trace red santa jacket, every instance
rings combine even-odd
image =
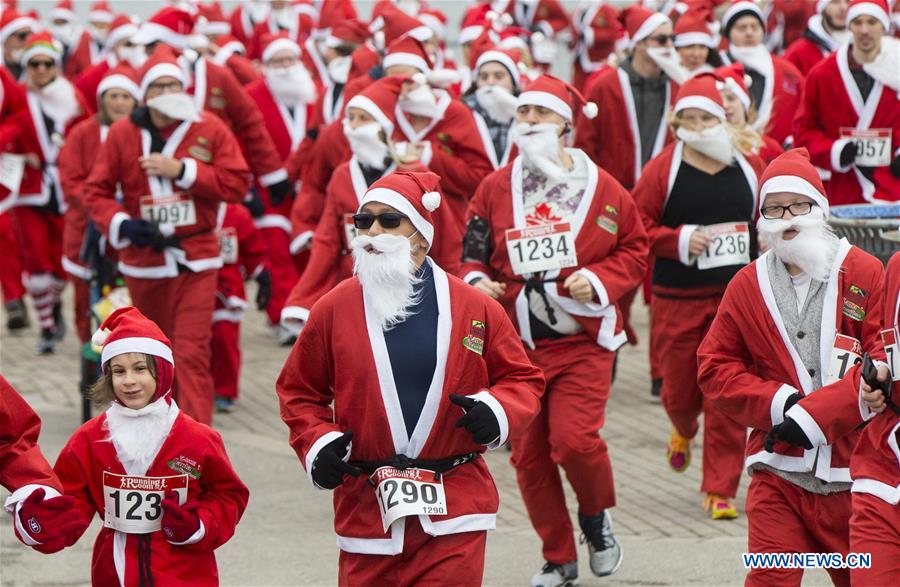
[[[545,283],[547,294],[578,322],[592,339],[605,348],[614,351],[626,341],[621,316],[617,309],[617,301],[641,282],[647,267],[648,240],[632,197],[608,172],[588,162],[588,183],[572,223],[578,260],[578,266],[544,273],[545,280],[556,280]],[[523,282],[513,272],[506,245],[506,229],[526,227],[522,186],[522,157],[517,157],[511,164],[489,175],[479,187],[469,207],[468,219],[483,218],[490,226],[492,250],[488,264],[472,261],[463,262],[462,274],[467,283],[479,276],[508,284],[504,294],[499,300],[517,325],[522,340],[533,348],[527,301]],[[595,291],[597,301],[583,304],[572,299],[561,285],[568,276],[576,272],[588,279]],[[571,150],[572,157],[585,155],[575,150]]]
[[[807,82],[804,98],[795,122],[795,145],[808,148],[813,163],[818,167],[832,171],[827,191],[831,205],[870,202],[877,200],[900,200],[900,179],[893,177],[888,166],[875,168],[870,178],[854,165],[843,167],[840,163],[840,152],[850,139],[841,138],[841,128],[864,130],[871,129],[888,129],[892,130],[891,159],[900,152],[900,102],[895,91],[877,81],[865,102],[849,70],[848,46],[844,45],[813,69]]]
[[[821,15],[813,15],[808,21],[806,34],[792,42],[787,48],[782,57],[796,66],[803,75],[807,76],[813,67],[838,48],[838,44],[834,39],[824,28]]]
[[[98,61],[100,57],[100,47],[88,31],[84,31],[80,37],[77,44],[71,48],[65,59],[64,74],[69,79],[74,81],[81,73],[87,70],[90,66]]]
[[[328,185],[324,211],[313,233],[292,243],[291,252],[295,254],[312,237],[312,248],[309,263],[287,298],[282,314],[282,319],[296,319],[305,321],[313,304],[342,280],[352,275],[353,259],[350,250],[350,242],[355,234],[355,230],[350,223],[352,215],[357,212],[368,189],[365,178],[354,156],[349,161],[339,166]],[[446,272],[453,274],[458,273],[460,267],[462,232],[458,220],[450,209],[442,205],[432,213],[435,225],[434,238],[429,254]],[[392,164],[382,175],[387,176],[396,169]]]
[[[598,105],[599,113],[593,120],[581,116],[576,125],[575,146],[584,150],[593,161],[609,173],[627,189],[632,189],[641,175],[641,143],[639,130],[629,78],[625,71],[617,67],[600,70],[593,83],[589,83],[587,99]],[[657,155],[671,138],[667,121],[668,113],[674,103],[677,87],[673,81],[667,87],[665,105],[653,149],[653,156]]]
[[[486,446],[475,444],[470,435],[454,425],[462,412],[447,399],[448,393],[466,394],[487,404],[498,417],[502,434],[490,449],[505,443],[511,431],[522,430],[538,412],[544,384],[542,373],[529,362],[503,309],[491,299],[446,273],[432,262],[438,305],[437,364],[422,412],[411,438],[407,435],[381,326],[364,308],[362,287],[356,278],[345,280],[316,304],[276,383],[282,418],[290,429],[290,441],[311,479],[312,464],[323,447],[349,429],[354,436],[349,458],[353,461],[380,461],[397,454],[424,459],[442,459],[475,451],[483,452]],[[448,515],[418,516],[425,532],[435,536],[494,529],[499,502],[497,491],[484,460],[480,457],[443,476]],[[391,555],[403,552],[404,522],[399,520],[383,533],[375,492],[364,475],[347,479],[334,493],[335,527],[339,547],[346,552]],[[461,342],[479,326],[483,327],[483,347],[479,353]]]
[[[712,325],[698,351],[698,382],[704,394],[733,419],[752,429],[747,447],[746,466],[761,463],[783,471],[813,472],[817,478],[828,482],[850,482],[850,454],[860,434],[856,429],[862,420],[858,403],[859,365],[851,366],[842,379],[814,390],[812,380],[788,336],[774,297],[767,263],[771,250],[740,271],[729,284]],[[810,334],[821,338],[821,370],[828,372],[836,333],[852,337],[875,358],[883,360],[884,354],[880,337],[884,279],[882,265],[878,260],[842,239],[826,287],[822,323],[819,332]],[[764,451],[764,439],[770,429],[783,421],[785,400],[797,392],[805,396],[786,413],[802,427],[814,445],[810,450],[782,443],[775,443],[773,454]],[[816,402],[816,396],[838,387],[834,402]],[[821,429],[815,422],[829,422]]]
[[[615,7],[608,4],[597,2],[593,2],[577,7],[572,19],[573,38],[576,39],[574,49],[574,58],[573,85],[584,93],[586,80],[590,74],[599,70],[605,64],[608,57],[615,49],[615,44],[619,35],[618,12]]]
[[[95,113],[98,109],[97,90],[103,78],[110,69],[120,63],[125,63],[114,59],[113,55],[109,55],[104,59],[99,61],[83,70],[74,79],[74,84],[82,93],[86,97],[91,113]]]
[[[4,67],[0,66],[0,120],[5,120],[14,113],[27,107],[24,90]],[[0,125],[0,152],[7,150],[6,145],[17,136],[19,130],[14,126]],[[0,213],[2,213],[13,205],[14,199],[9,189],[4,186],[0,185]]]
[[[553,38],[561,31],[569,26],[569,17],[558,0],[539,0],[535,2],[518,0],[495,0],[492,4],[497,13],[508,13],[517,25],[530,31],[540,31],[548,38]]]
[[[219,239],[223,265],[218,274],[216,298],[216,307],[213,314],[213,321],[224,320],[239,322],[247,305],[244,283],[245,277],[255,277],[266,267],[267,247],[248,210],[241,204],[228,204],[222,203],[219,208],[216,225],[216,231]]]
[[[225,67],[232,72],[241,85],[246,85],[260,78],[259,71],[252,61],[243,55],[246,49],[239,41],[234,40],[225,44],[209,59],[217,65]]]
[[[121,120],[111,126],[85,190],[85,200],[93,221],[100,231],[106,234],[110,245],[119,251],[119,268],[123,274],[135,277],[154,279],[178,276],[178,262],[197,272],[222,267],[219,244],[214,231],[220,201],[240,202],[248,187],[248,170],[234,137],[222,121],[214,115],[203,113],[200,122],[184,122],[175,127],[167,139],[161,154],[182,160],[185,167],[183,178],[172,181],[157,176],[148,177],[139,166],[139,158],[150,154],[151,136],[149,131],[138,126],[131,118]],[[141,217],[141,197],[146,196],[153,200],[173,194],[184,194],[193,200],[196,211],[196,221],[193,225],[174,228],[174,236],[182,238],[180,248],[167,247],[159,253],[148,247],[138,248],[120,237],[119,231],[123,220]],[[118,185],[123,199],[120,204],[115,198]]]
[[[122,585],[130,587],[139,585],[139,557],[146,556],[155,585],[180,586],[199,585],[218,586],[218,575],[213,551],[231,538],[247,504],[249,492],[232,468],[220,435],[215,431],[183,414],[173,404],[169,412],[169,433],[143,477],[161,477],[188,474],[187,500],[198,500],[200,504],[196,511],[202,524],[203,535],[198,542],[182,546],[169,543],[161,531],[150,533],[149,554],[139,554],[138,535],[122,533],[103,526],[94,544],[92,567],[92,585]],[[105,517],[103,472],[126,475],[105,425],[105,413],[83,424],[73,435],[58,457],[54,470],[62,482],[66,494],[76,497],[76,506],[85,517],[85,530],[96,512],[101,518]],[[115,539],[118,533],[125,539]]]

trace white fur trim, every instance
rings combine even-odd
[[[723,15],[722,20],[722,29],[728,28],[730,21],[739,13],[746,11],[751,11],[757,15],[761,22],[765,23],[765,18],[762,11],[756,3],[750,0],[743,0],[745,1],[736,2],[730,5]]]
[[[802,195],[806,196],[814,200],[822,209],[827,219],[829,212],[829,204],[826,196],[820,192],[810,183],[806,180],[798,176],[783,175],[769,178],[761,187],[759,201],[760,211],[764,206],[767,195],[771,193],[781,193],[783,192]]]
[[[897,506],[900,502],[900,485],[895,487],[874,479],[855,479],[851,488],[851,493],[865,493],[875,496],[892,505]]]
[[[629,44],[630,48],[633,49],[637,43],[647,37],[657,28],[665,24],[671,24],[671,20],[664,14],[657,12],[651,15],[642,23],[638,29],[630,39]]]
[[[788,398],[798,392],[798,389],[784,383],[776,392],[772,399],[770,406],[770,418],[773,426],[775,426],[782,423],[784,419],[784,406]]]
[[[475,40],[479,37],[484,29],[484,27],[480,25],[475,25],[462,28],[459,32],[458,37],[458,41],[460,45],[473,42]]]
[[[114,214],[109,224],[108,241],[110,245],[117,250],[123,249],[131,244],[131,241],[127,238],[121,238],[120,236],[121,224],[126,220],[131,220],[131,217],[127,213],[119,211]]]
[[[793,419],[800,427],[804,432],[814,447],[828,444],[826,437],[818,424],[806,410],[797,403],[786,412],[785,416]]]
[[[178,546],[182,546],[194,544],[202,540],[205,536],[205,527],[201,519],[200,521],[198,530],[191,536],[183,542],[178,542],[167,540],[170,544]]]
[[[142,94],[138,85],[132,80],[126,76],[121,74],[114,74],[103,78],[98,86],[96,95],[98,100],[104,92],[110,89],[121,89],[126,91],[139,102],[142,98]]]
[[[281,181],[288,179],[288,175],[286,169],[283,167],[265,174],[259,177],[260,182],[264,187],[269,187]]]
[[[144,75],[141,81],[140,91],[142,95],[145,94],[149,85],[161,77],[172,77],[181,82],[183,86],[187,86],[183,70],[177,64],[165,63],[159,63],[150,68]]]
[[[830,151],[830,161],[833,171],[843,173],[850,171],[853,166],[853,162],[846,166],[842,166],[840,163],[840,154],[844,147],[852,141],[850,138],[842,138],[834,141]]]
[[[30,59],[35,56],[44,56],[52,58],[58,66],[61,62],[62,56],[60,52],[54,48],[48,47],[46,44],[42,43],[23,52],[19,63],[23,66],[27,65]]]
[[[265,63],[269,61],[274,54],[282,50],[290,50],[296,57],[300,57],[301,51],[299,45],[295,42],[286,38],[278,38],[267,45],[262,54],[262,62]]]
[[[570,122],[573,117],[571,106],[558,97],[550,93],[541,91],[527,91],[520,94],[518,101],[518,106],[527,105],[534,105],[547,108],[558,114]]]
[[[476,72],[486,63],[493,62],[497,62],[504,66],[509,72],[513,79],[515,85],[519,88],[521,81],[521,75],[517,63],[505,53],[501,51],[489,50],[481,54],[476,62],[474,70]]]
[[[408,217],[413,225],[427,241],[430,249],[433,243],[434,231],[434,226],[430,223],[420,214],[406,197],[396,191],[385,188],[376,188],[368,191],[363,198],[359,208],[360,211],[364,205],[371,202],[377,202],[391,206]]]
[[[231,27],[229,22],[216,22],[199,20],[194,28],[194,33],[205,35],[227,35],[231,33]]]
[[[174,181],[175,185],[184,189],[189,189],[197,179],[198,165],[195,159],[191,158],[180,159],[184,166],[184,173],[180,179]]]
[[[407,36],[409,36],[423,43],[431,39],[436,33],[427,26],[423,25],[415,28],[404,34]]]
[[[138,26],[134,24],[126,24],[118,27],[109,32],[105,41],[104,46],[110,48],[123,39],[129,39],[139,31]]]
[[[506,443],[509,433],[509,425],[506,413],[502,406],[487,389],[467,397],[486,404],[492,411],[498,422],[500,433],[497,439],[487,445],[488,450],[494,450]]]
[[[60,493],[52,487],[38,484],[28,484],[16,490],[7,499],[4,505],[4,509],[14,516],[14,524],[22,540],[26,545],[33,546],[43,544],[32,538],[23,525],[20,516],[21,503],[31,495],[36,489],[44,489],[45,493],[44,500],[60,496]]]
[[[597,297],[600,306],[605,306],[609,305],[609,294],[599,277],[593,272],[585,268],[580,268],[575,273],[584,277],[588,280],[597,295]]]
[[[313,237],[315,231],[309,230],[300,234],[292,240],[289,246],[289,251],[293,256],[299,253]]]
[[[445,69],[435,69],[427,73],[426,78],[430,86],[435,87],[445,88],[460,82],[461,77],[456,70],[443,68]]]
[[[289,330],[297,334],[308,319],[310,313],[309,309],[296,306],[284,306],[280,316],[280,324]]]
[[[723,89],[728,89],[736,95],[744,107],[744,111],[749,111],[751,104],[751,100],[748,94],[738,83],[735,79],[729,77],[723,82],[717,82],[717,87],[720,91]]]
[[[699,227],[698,225],[691,225],[687,224],[680,227],[678,235],[678,258],[681,263],[687,266],[691,264],[689,248],[691,238],[693,234]]]
[[[106,24],[110,23],[114,20],[114,16],[112,12],[107,11],[103,10],[93,10],[88,13],[88,22],[97,22]]]
[[[681,98],[677,101],[674,108],[674,112],[677,113],[687,108],[697,108],[713,115],[721,120],[725,120],[726,116],[724,108],[708,97],[696,95],[692,95]]]
[[[886,34],[891,30],[891,21],[889,15],[877,4],[873,2],[863,2],[852,5],[848,10],[846,20],[849,25],[854,19],[865,15],[873,17],[883,25]]]
[[[693,45],[702,45],[714,50],[717,46],[712,35],[707,33],[699,32],[690,32],[677,35],[673,45],[677,48],[685,47]]]
[[[368,97],[357,94],[348,101],[346,108],[358,108],[371,115],[387,134],[389,136],[393,133],[394,125],[390,118]]]
[[[145,337],[129,337],[115,340],[103,346],[101,357],[101,365],[105,365],[110,359],[121,354],[136,352],[149,354],[160,357],[174,365],[174,361],[172,349],[164,343],[156,339]]]
[[[473,286],[475,281],[483,279],[490,279],[490,276],[483,272],[479,271],[470,271],[463,276],[463,281]]]
[[[28,16],[23,16],[10,22],[0,30],[0,44],[4,43],[5,41],[12,33],[21,29],[27,28],[33,31],[42,30],[40,24],[34,19]]]
[[[441,202],[441,196],[439,192],[428,192],[422,195],[422,202],[423,206],[430,212],[434,211],[440,206]]]
[[[145,22],[141,24],[139,30],[131,38],[132,43],[139,45],[146,45],[155,42],[162,42],[171,46],[177,49],[183,49],[187,46],[190,35],[182,35],[162,25],[152,22]]]
[[[430,68],[426,61],[420,56],[415,54],[398,52],[389,54],[384,57],[382,65],[385,70],[394,66],[403,65],[413,67],[424,73],[430,71]]]
[[[338,431],[330,431],[319,437],[313,444],[306,455],[304,461],[308,478],[312,484],[317,489],[324,489],[316,484],[312,477],[313,465],[317,456],[326,445],[342,436],[342,433]],[[351,446],[348,447],[347,453],[344,458],[345,462],[349,457]]]

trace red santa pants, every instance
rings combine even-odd
[[[266,311],[271,324],[279,324],[282,310],[285,302],[292,288],[299,278],[299,274],[289,250],[290,235],[279,227],[267,227],[259,229],[267,245],[271,279],[272,295]]]
[[[542,540],[544,557],[548,562],[563,563],[577,559],[573,529],[566,503],[559,467],[563,469],[576,495],[580,513],[593,516],[615,505],[613,474],[606,443],[599,433],[605,418],[605,406],[610,392],[611,374],[615,353],[600,348],[584,334],[549,342],[538,342],[536,349],[528,352],[531,361],[543,370],[546,382],[541,411],[536,418],[526,429],[518,431],[512,439],[512,463],[516,468],[518,484],[533,526]]]
[[[92,335],[90,319],[90,283],[87,281],[78,277],[71,276],[74,292],[74,314],[77,336],[82,344],[90,340]]]
[[[871,567],[867,569],[850,569],[851,583],[855,586],[882,585],[900,585],[900,505],[893,505],[873,495],[865,493],[852,493],[852,516],[850,520],[850,551],[856,553],[871,553]]]
[[[59,214],[53,214],[32,206],[19,206],[12,209],[16,237],[22,260],[23,267],[28,276],[26,287],[33,301],[42,329],[54,328],[53,310],[59,299],[65,285],[65,274],[61,265],[62,251],[62,236],[65,218]]]
[[[0,213],[0,256],[0,283],[4,304],[21,299],[26,294],[22,279],[23,268],[20,250],[16,238],[14,223],[11,212]]]
[[[240,312],[226,309],[217,309],[214,314],[211,344],[212,356],[211,360],[213,381],[215,386],[216,395],[233,399],[237,398],[238,394],[241,360],[240,337]]]
[[[733,420],[704,397],[697,383],[698,367],[696,353],[715,316],[721,296],[697,298],[668,298],[653,296],[652,328],[658,331],[658,348],[663,381],[661,400],[670,420],[681,436],[692,438],[698,433],[700,413],[704,416],[702,491],[732,497],[736,495],[743,466],[746,438],[746,428]]]
[[[839,553],[845,557],[849,551],[849,523],[851,512],[851,499],[849,491],[823,495],[809,492],[767,471],[753,471],[747,495],[748,547],[751,553]],[[801,586],[803,569],[754,568],[750,570],[745,581],[745,587]],[[838,587],[850,585],[850,575],[846,569],[827,569],[832,581]]]
[[[394,587],[419,586],[439,586],[480,587],[482,583],[486,537],[486,531],[467,532],[438,536],[432,536],[424,532],[416,517],[406,517],[403,552],[393,556],[341,552],[339,558],[339,586],[344,587],[363,586],[367,587],[386,586]]]
[[[145,279],[126,277],[125,280],[135,306],[150,319],[156,322],[172,343],[175,362],[175,395],[180,408],[186,413],[201,423],[208,424],[212,422],[214,399],[214,385],[210,369],[210,346],[212,319],[218,271],[208,270],[197,273],[182,270],[176,277],[159,279]]]

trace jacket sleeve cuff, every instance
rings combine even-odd
[[[48,499],[61,496],[60,492],[52,487],[39,484],[30,484],[19,488],[8,497],[4,504],[4,509],[14,517],[14,523],[17,533],[24,544],[31,546],[43,544],[33,539],[24,527],[20,518],[20,513],[21,503],[31,495],[36,489],[45,489],[45,499]]]
[[[196,160],[192,158],[182,158],[182,162],[184,166],[184,172],[181,178],[174,182],[176,186],[185,189],[190,189],[197,179],[198,168]]]
[[[289,251],[292,255],[296,255],[312,240],[314,233],[312,230],[308,230],[301,233],[289,243]]]
[[[342,436],[341,432],[334,430],[324,434],[315,441],[307,453],[304,462],[308,478],[313,487],[320,490],[324,489],[315,483],[312,476],[313,464],[320,451],[328,444],[334,440]],[[351,444],[348,448],[347,453],[344,458],[346,462],[349,458],[349,456],[352,445],[352,440]]]
[[[509,429],[508,420],[504,408],[489,391],[485,390],[472,395],[466,396],[486,404],[491,409],[499,424],[500,433],[497,439],[493,442],[487,445],[487,450],[494,450],[505,444],[508,439]]]
[[[784,407],[786,402],[789,397],[796,393],[799,393],[797,389],[791,386],[785,384],[778,389],[772,399],[770,406],[770,413],[772,425],[773,427],[780,424],[784,421]]]
[[[849,172],[853,165],[853,163],[845,167],[840,165],[840,155],[844,147],[851,142],[851,139],[843,138],[835,141],[832,145],[830,152],[830,162],[833,171],[843,173]]]
[[[473,286],[475,282],[481,279],[491,279],[486,273],[479,271],[470,271],[463,276],[463,281]]]
[[[823,432],[819,426],[809,413],[801,405],[797,404],[789,409],[786,416],[792,418],[800,427],[804,432],[814,447],[829,444]]]
[[[681,263],[687,266],[691,265],[690,252],[690,241],[693,234],[699,227],[699,225],[686,224],[681,226],[678,232],[678,258]]]
[[[308,319],[310,313],[309,309],[296,306],[284,306],[281,312],[280,319],[280,324],[294,334],[299,334],[303,326]]]
[[[433,158],[433,152],[432,145],[430,141],[425,141],[423,145],[423,150],[419,160],[423,165],[429,166]]]
[[[126,220],[130,220],[131,218],[126,212],[116,212],[109,223],[108,242],[114,249],[119,250],[129,246],[131,243],[130,239],[126,238],[120,238],[121,224]]]
[[[581,268],[575,273],[581,275],[587,279],[595,291],[600,306],[604,307],[608,306],[610,302],[608,292],[600,279],[595,273],[585,268]]]
[[[190,537],[186,540],[182,542],[168,541],[171,544],[177,546],[185,546],[194,544],[201,541],[205,536],[205,526],[201,518],[200,523],[198,530]]]
[[[288,179],[288,174],[286,169],[283,167],[259,177],[259,181],[263,186],[268,187],[280,182]]]

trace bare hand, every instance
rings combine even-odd
[[[178,159],[166,157],[159,153],[153,153],[148,156],[139,158],[140,165],[147,175],[164,177],[170,179],[176,179],[181,173],[183,163]]]
[[[40,170],[42,166],[40,157],[35,153],[28,153],[24,155],[26,165],[32,168]]]
[[[577,273],[573,273],[563,282],[563,287],[567,289],[571,297],[576,301],[582,303],[590,303],[594,298],[594,290],[587,278],[582,275]]]
[[[879,413],[885,410],[886,406],[886,402],[883,394],[880,389],[873,390],[865,381],[861,379],[861,398],[871,412]],[[881,382],[888,381],[890,377],[889,369],[884,365],[877,365],[877,379]]]
[[[505,293],[507,286],[505,283],[497,282],[486,278],[482,278],[475,283],[474,287],[496,300],[500,298]]]
[[[689,243],[689,253],[693,256],[699,256],[706,250],[710,242],[710,238],[702,228],[698,228],[691,235]]]

